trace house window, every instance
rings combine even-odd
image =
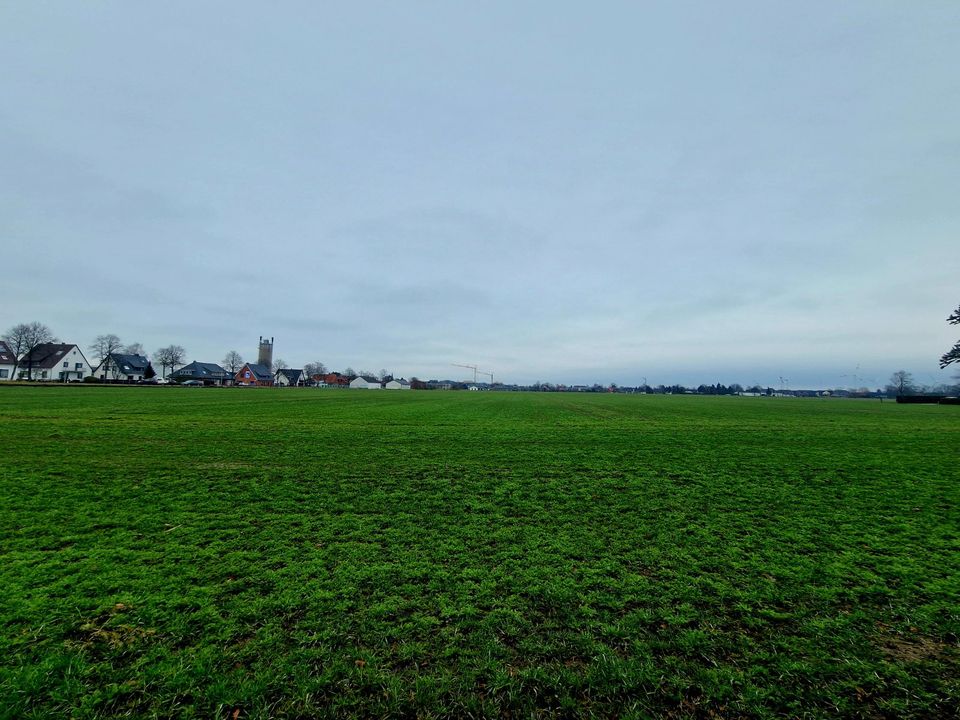
[[[82,363],[76,363],[75,366],[75,370],[77,371],[81,371],[82,369]]]
[[[63,364],[64,369],[69,367],[69,362],[65,361]]]
[[[9,375],[9,371],[6,369],[0,369],[0,379],[7,379]]]
[[[48,373],[45,369],[41,374],[41,379],[45,379],[48,377]]]

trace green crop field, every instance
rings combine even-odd
[[[960,408],[858,401],[606,395],[74,387],[0,387],[0,717],[727,717],[956,717],[960,711]]]

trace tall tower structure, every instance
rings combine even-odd
[[[272,369],[273,357],[273,348],[274,338],[272,337],[268,340],[261,336],[259,341],[258,364]]]

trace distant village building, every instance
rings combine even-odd
[[[379,380],[370,376],[358,376],[349,383],[349,387],[353,389],[364,389],[379,390],[383,388]]]
[[[411,385],[404,379],[392,379],[384,384],[384,389],[393,390],[411,390]]]
[[[269,366],[265,366],[260,364],[246,363],[236,374],[234,380],[235,384],[242,386],[274,386],[274,377]]]
[[[15,379],[14,375],[16,364],[16,358],[12,350],[4,341],[0,341],[0,381],[7,381]]]
[[[285,368],[278,371],[276,377],[276,385],[284,387],[297,387],[306,385],[306,377],[302,369],[289,369]]]
[[[20,359],[17,371],[18,376],[23,379],[30,378],[35,380],[68,382],[81,381],[92,374],[92,369],[77,344],[45,343],[37,346],[30,352]]]
[[[104,380],[135,382],[143,381],[146,377],[151,377],[155,374],[147,357],[137,354],[110,353],[94,372],[95,377]]]
[[[180,382],[191,380],[202,382],[206,385],[213,385],[222,386],[232,384],[233,376],[226,370],[218,364],[193,361],[189,364],[182,367],[170,373],[168,377],[173,380]]]

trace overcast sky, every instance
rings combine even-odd
[[[905,2],[494,3],[269,3],[4,2],[0,7],[0,218],[1,331],[20,321],[45,321],[61,339],[85,346],[107,331],[151,350],[173,343],[185,346],[189,359],[219,362],[231,348],[254,360],[259,335],[276,337],[276,355],[297,368],[307,361],[436,378],[469,375],[450,363],[478,364],[506,382],[745,383],[815,387],[882,384],[901,367],[926,384],[950,379],[936,361],[958,338],[945,319],[960,300],[960,2]]]

